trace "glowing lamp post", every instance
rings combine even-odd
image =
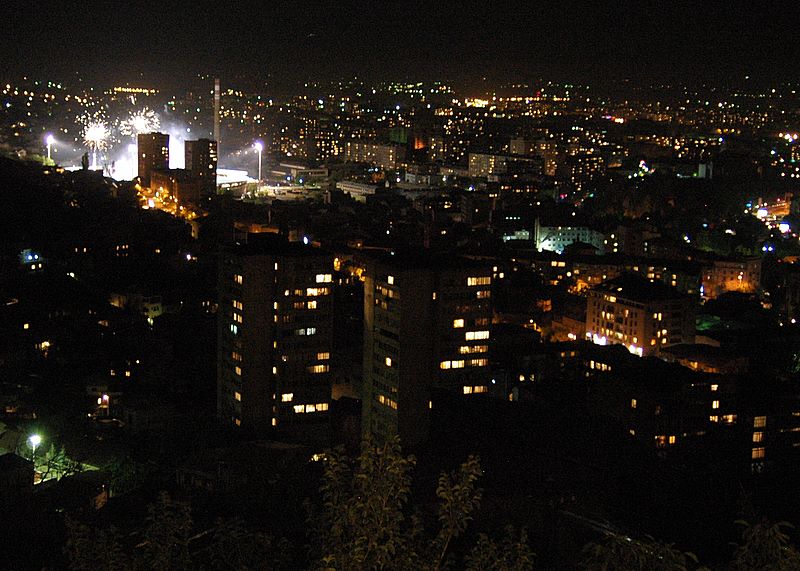
[[[32,450],[31,461],[35,463],[35,456],[36,448],[40,445],[42,440],[40,435],[36,434],[31,434],[28,439],[28,442]]]
[[[51,159],[51,155],[52,147],[55,141],[55,139],[53,135],[52,134],[48,134],[45,139],[47,148],[47,153],[48,163]]]
[[[254,146],[258,153],[258,180],[260,184],[262,177],[262,158],[263,144],[261,141],[255,141]]]

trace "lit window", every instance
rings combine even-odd
[[[316,406],[316,411],[319,412],[323,412],[328,410],[329,408],[329,404],[327,403],[317,403]]]
[[[26,330],[28,330],[30,326],[29,323],[24,323],[23,325],[23,329]]]
[[[234,399],[237,401],[242,401],[240,392],[236,391],[234,393]]]
[[[392,360],[390,357],[386,357],[385,360],[385,365],[388,367],[392,367]]]
[[[712,409],[718,409],[720,405],[720,401],[719,400],[715,400],[713,401],[712,402]]]
[[[763,459],[765,456],[765,448],[763,447],[757,447],[752,449],[752,451],[751,458],[754,460],[759,459]]]
[[[278,422],[277,418],[274,418],[273,416],[271,423],[272,427],[277,426]]]
[[[235,369],[235,374],[239,376],[243,375],[242,374],[242,368],[238,366],[236,366]]]
[[[489,331],[466,331],[465,334],[465,339],[468,341],[489,339]]]
[[[670,435],[668,441],[670,445],[675,444],[676,440],[676,436],[672,435]]]
[[[326,363],[321,365],[315,365],[308,367],[307,366],[307,371],[314,374],[325,373],[329,371],[329,367]]]
[[[480,290],[476,292],[476,295],[478,299],[483,299],[490,298],[491,296],[491,291],[489,290]]]
[[[636,409],[637,407],[637,400],[635,399],[631,399],[631,401],[630,405],[631,409]]]
[[[440,362],[440,369],[444,370],[452,368],[451,367],[452,362],[448,360],[446,361],[444,361]]]
[[[308,301],[306,305],[307,305],[307,309],[312,310],[317,308],[317,301],[315,300],[311,300],[313,301]]]
[[[277,376],[278,372],[277,366],[273,366],[272,369],[272,374]]]
[[[478,345],[472,346],[466,345],[468,346],[459,346],[459,354],[464,354],[483,353],[488,352],[488,345]]]
[[[753,437],[752,439],[754,443],[759,443],[763,441],[763,432],[755,432],[753,433]]]
[[[714,392],[718,390],[718,384],[712,384],[710,388],[712,392]]]
[[[467,395],[469,394],[473,394],[488,393],[488,386],[463,386],[463,394]]]
[[[234,422],[236,426],[241,426],[241,420],[237,418],[236,419],[235,417]]]
[[[279,262],[275,262],[274,265],[274,271],[278,271],[279,268],[278,263]]]
[[[316,355],[317,360],[328,360],[330,357],[330,353],[328,352],[321,352]]]
[[[394,285],[394,276],[390,275],[388,276],[387,277],[387,283],[390,285]]]
[[[469,286],[486,285],[490,285],[491,281],[491,278],[487,276],[488,277],[467,277],[467,285]]]
[[[719,421],[719,419],[718,415],[712,415],[710,416],[709,417],[709,421],[715,423]]]
[[[488,366],[488,359],[482,358],[480,359],[473,359],[469,360],[468,365],[471,366]]]
[[[281,394],[281,402],[291,402],[293,399],[293,393],[285,393]]]
[[[463,328],[465,324],[465,323],[464,319],[455,319],[453,322],[453,328]]]
[[[236,300],[232,300],[233,308],[241,311],[243,309],[243,305],[241,301]]]
[[[319,288],[306,288],[306,296],[311,297],[328,295],[329,291],[326,287]]]
[[[243,276],[239,274],[235,274],[234,277],[235,284],[236,283],[241,285],[243,282]]]
[[[243,318],[242,315],[235,312],[233,314],[233,320],[237,322],[237,323],[241,323],[243,322]]]
[[[231,324],[230,327],[230,332],[235,335],[238,335],[239,329],[238,331],[238,326],[234,324]]]
[[[317,274],[315,279],[316,283],[330,283],[332,280],[332,275],[330,274]]]
[[[305,413],[305,405],[299,404],[301,405],[295,405],[293,406],[293,410],[294,412],[299,414],[301,413]]]
[[[767,416],[758,416],[754,418],[754,422],[753,424],[754,428],[764,428],[766,425]]]

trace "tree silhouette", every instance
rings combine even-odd
[[[126,570],[133,568],[132,562],[123,549],[120,534],[113,526],[107,530],[97,529],[67,517],[65,523],[67,534],[67,541],[64,549],[70,569],[81,571],[103,571]]]
[[[138,555],[145,567],[152,569],[165,569],[178,570],[191,568],[191,561],[189,553],[189,541],[193,523],[189,506],[172,500],[166,492],[161,492],[156,502],[148,506],[148,512],[142,543],[137,547],[141,548]]]
[[[351,569],[407,570],[440,570],[453,563],[452,541],[464,533],[478,508],[482,494],[476,483],[482,473],[478,459],[470,456],[454,473],[440,475],[436,492],[439,499],[437,531],[433,534],[426,533],[418,516],[408,515],[411,485],[411,472],[415,464],[414,456],[402,456],[399,440],[395,439],[381,447],[365,446],[354,466],[341,449],[328,454],[321,487],[322,505],[320,513],[311,513],[309,520],[311,532],[312,568],[325,571]],[[469,569],[506,569],[501,561],[511,562],[509,569],[522,571],[532,569],[533,556],[526,544],[526,534],[512,540],[513,530],[505,541],[497,544],[486,536],[481,536],[465,562]]]
[[[589,543],[584,548],[581,561],[581,568],[590,571],[688,571],[690,562],[697,563],[694,555],[684,553],[676,549],[670,544],[664,544],[649,538],[641,540],[618,534],[609,534],[599,543]]]
[[[742,537],[743,543],[737,547],[731,566],[732,571],[787,571],[800,569],[800,553],[790,544],[788,534],[783,530],[793,527],[787,522],[781,522],[773,524],[763,520],[752,525],[742,519],[736,522],[744,527]]]

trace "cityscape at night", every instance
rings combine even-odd
[[[0,42],[0,335],[0,569],[539,570],[800,571],[800,221],[800,42],[800,5],[622,0],[612,5],[560,2],[408,2],[274,3],[43,3],[10,7]]]

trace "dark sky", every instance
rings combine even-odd
[[[27,3],[11,1],[5,7],[0,46],[5,71],[44,77],[78,71],[90,79],[111,82],[136,80],[139,73],[150,83],[187,77],[196,73],[265,75],[292,80],[357,75],[370,78],[471,79],[487,76],[495,80],[526,80],[541,76],[578,81],[626,77],[689,79],[708,77],[718,79],[741,74],[796,80],[800,69],[800,3],[753,0],[749,2],[627,0],[582,2],[506,1],[483,0],[304,2],[205,2],[144,2],[72,2],[47,0]]]

